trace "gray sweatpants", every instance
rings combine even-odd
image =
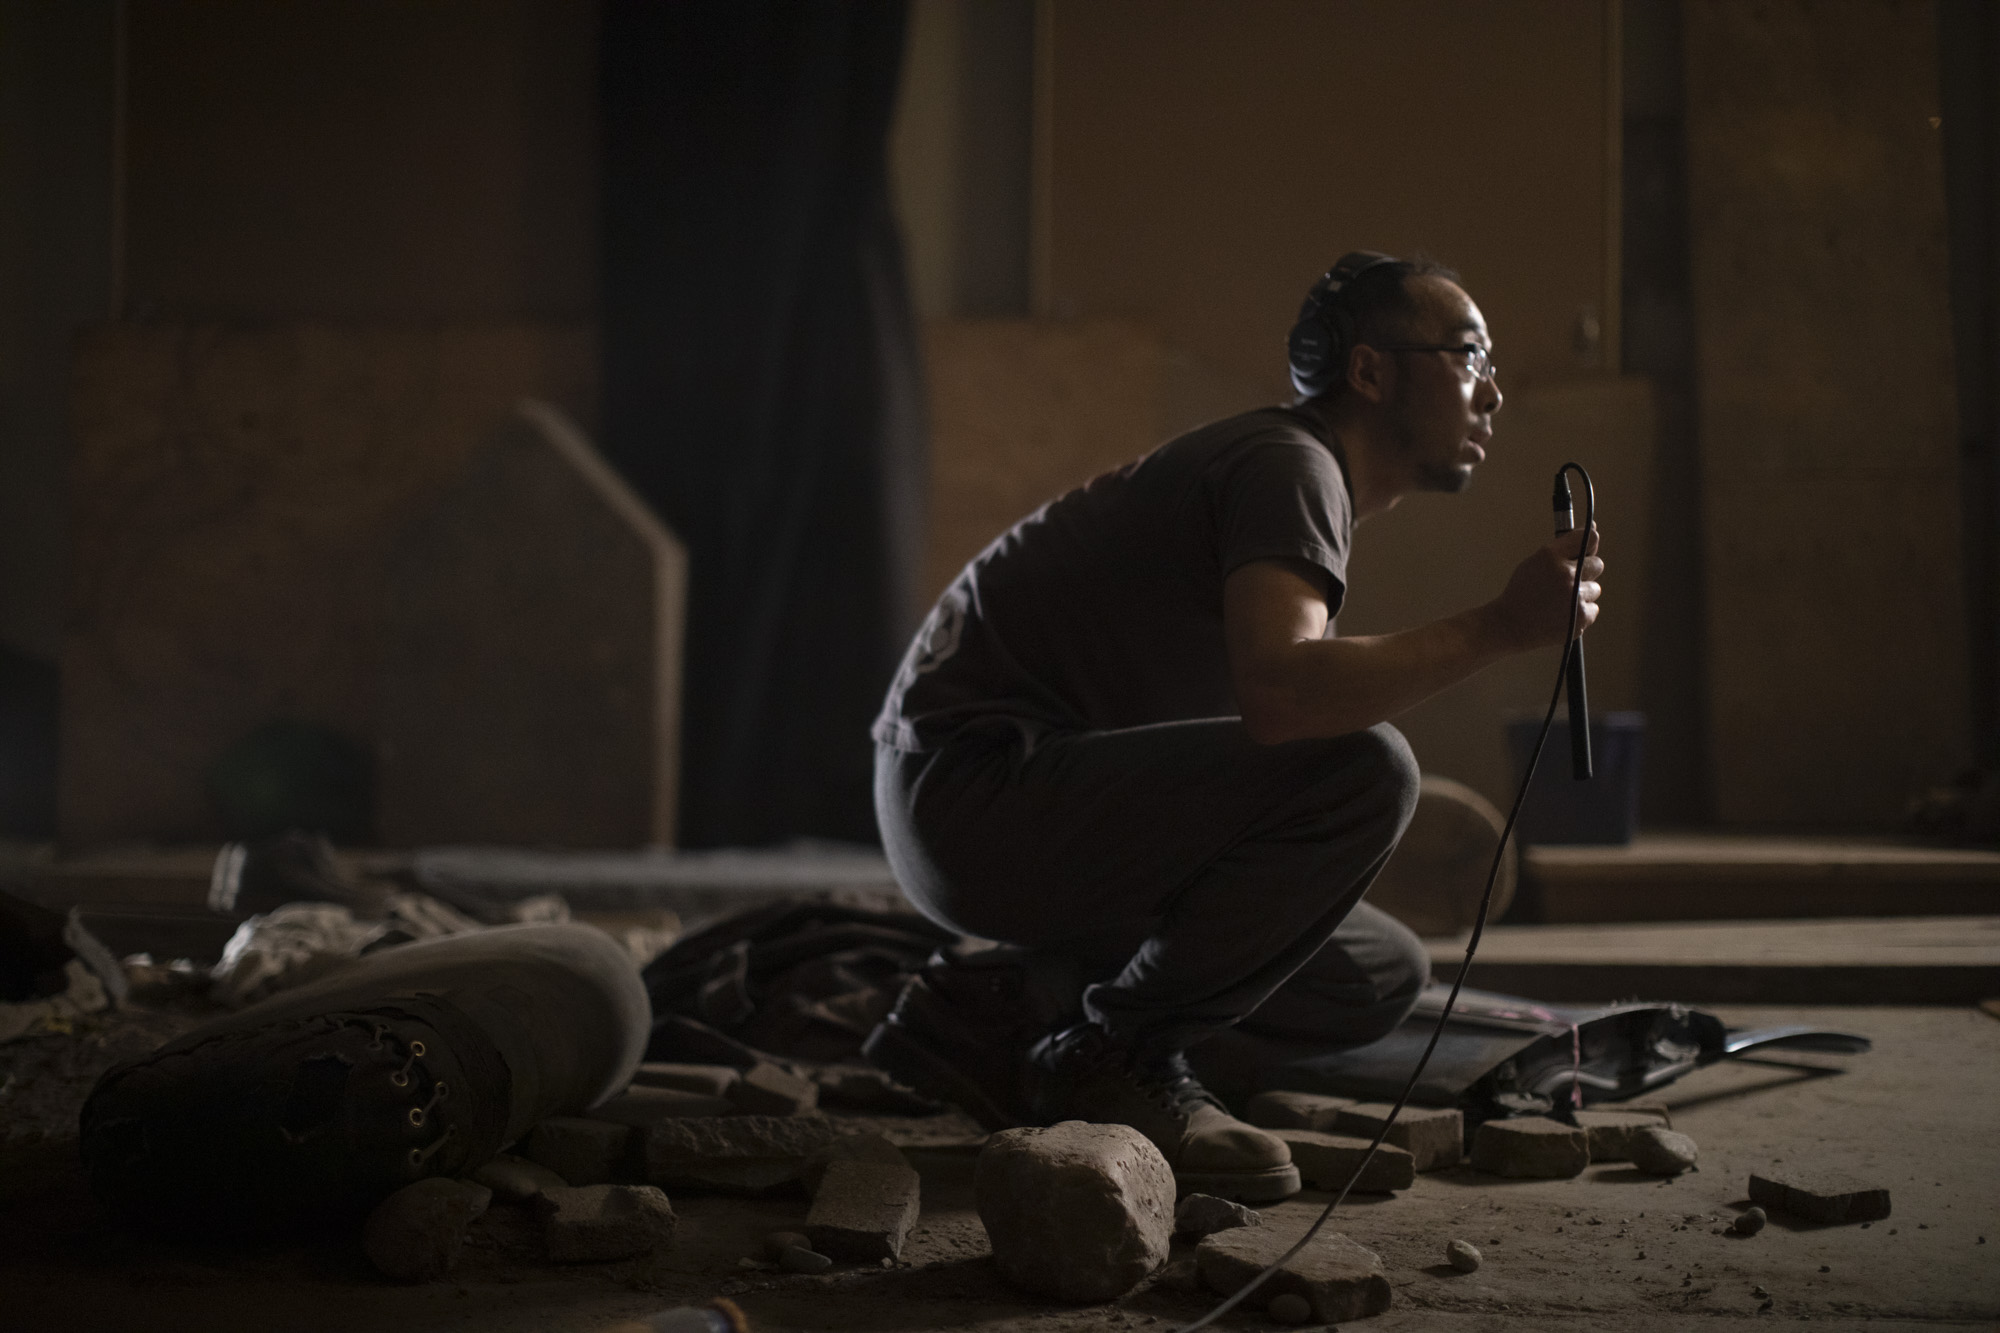
[[[1328,1050],[1362,1045],[1392,1030],[1410,1010],[1429,973],[1425,950],[1401,923],[1360,901],[1409,821],[1419,785],[1416,764],[1402,735],[1387,724],[1335,739],[1259,745],[1235,718],[1217,718],[1100,732],[1025,734],[1014,723],[966,728],[940,749],[916,754],[878,747],[874,798],[887,856],[906,895],[925,916],[953,930],[1024,947],[1077,979],[1082,1013],[1147,1052],[1170,1052],[1233,1025]]]

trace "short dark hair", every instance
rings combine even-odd
[[[1336,298],[1340,302],[1354,332],[1351,343],[1341,351],[1342,362],[1324,392],[1302,401],[1325,401],[1339,396],[1346,386],[1346,361],[1354,346],[1406,341],[1412,336],[1410,326],[1421,310],[1408,285],[1412,278],[1435,277],[1458,283],[1461,275],[1445,264],[1420,254],[1413,257],[1371,266],[1346,283]]]

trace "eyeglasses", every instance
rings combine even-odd
[[[1463,344],[1445,345],[1391,345],[1380,347],[1380,351],[1433,351],[1451,354],[1469,372],[1474,382],[1486,379],[1497,379],[1497,367],[1492,360],[1490,352],[1486,347],[1468,342]]]

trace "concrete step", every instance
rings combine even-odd
[[[1567,923],[1983,914],[2000,911],[2000,850],[1940,847],[1893,839],[1681,833],[1643,835],[1628,846],[1535,845],[1522,849],[1520,890],[1509,922]]]
[[[2000,915],[1591,925],[1495,926],[1485,931],[1467,980],[1469,986],[1550,1001],[1608,1001],[1627,998],[1713,1003],[1886,1004],[1960,1005],[2000,995]],[[1464,955],[1464,938],[1429,942],[1435,977],[1453,980]]]

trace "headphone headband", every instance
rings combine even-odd
[[[1392,256],[1370,250],[1345,253],[1314,285],[1305,298],[1287,342],[1292,385],[1302,396],[1313,397],[1326,392],[1345,369],[1346,354],[1353,341],[1354,321],[1340,295],[1358,276],[1378,267],[1403,262]]]

